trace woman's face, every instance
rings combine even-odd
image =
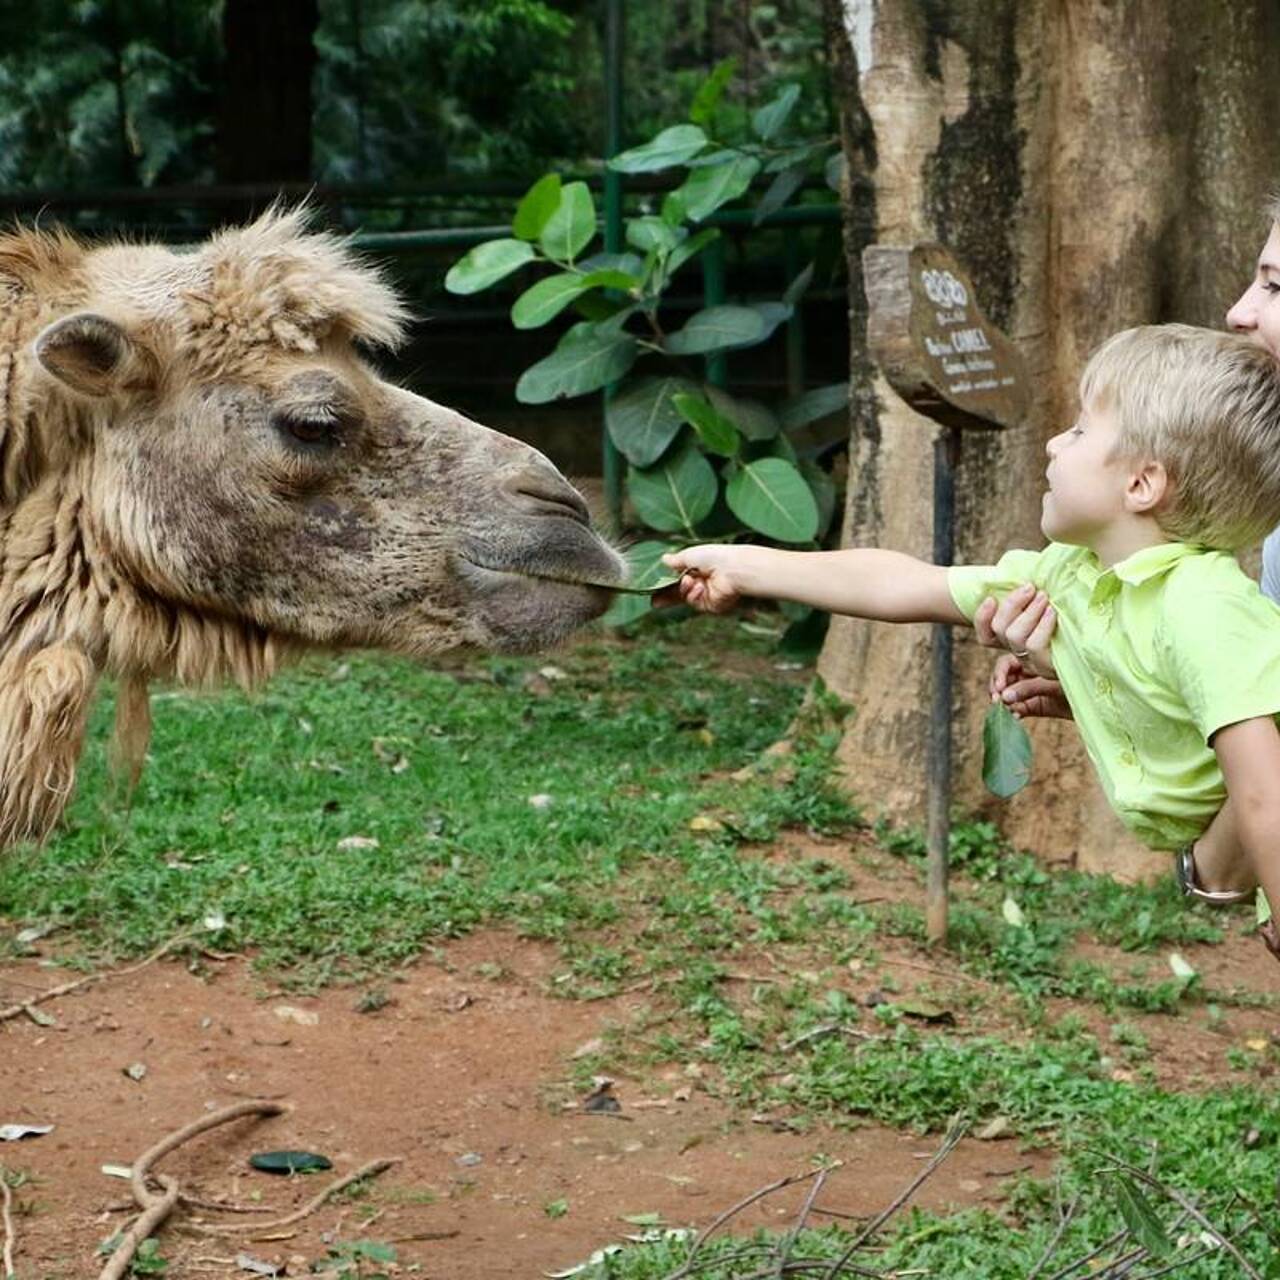
[[[1259,257],[1255,277],[1245,291],[1227,313],[1225,322],[1231,330],[1245,334],[1280,358],[1280,223],[1273,227],[1270,235]]]

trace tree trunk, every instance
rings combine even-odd
[[[932,426],[894,395],[868,362],[859,254],[865,244],[940,240],[970,269],[983,308],[1025,354],[1035,394],[1026,424],[1010,432],[965,434],[957,479],[957,561],[988,564],[1011,546],[1038,547],[1045,441],[1074,415],[1078,375],[1091,349],[1112,331],[1140,323],[1176,320],[1215,326],[1249,277],[1266,230],[1261,204],[1280,167],[1280,79],[1273,71],[1280,44],[1280,11],[1268,0],[1141,0],[1121,5],[1057,0],[826,0],[850,174],[845,203],[851,290],[853,397],[850,480],[843,545],[882,545],[929,557]],[[957,635],[954,786],[958,809],[999,819],[1010,838],[1053,860],[1129,877],[1167,868],[1168,858],[1142,849],[1110,814],[1071,724],[1036,722],[1034,783],[1010,803],[997,805],[980,786],[980,730],[992,653]],[[851,792],[890,816],[920,823],[924,812],[924,761],[929,702],[929,629],[837,619],[818,665],[824,680],[857,708],[839,752]]]
[[[318,0],[225,0],[223,19],[224,62],[218,112],[217,164],[219,181],[226,183],[279,182],[305,182],[311,179],[311,80],[316,57],[313,39],[318,21]]]

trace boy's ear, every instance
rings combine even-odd
[[[1126,504],[1129,511],[1136,514],[1151,514],[1162,504],[1170,492],[1171,486],[1168,472],[1162,463],[1151,459],[1139,464],[1131,473],[1126,492]]]

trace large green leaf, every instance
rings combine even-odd
[[[1007,798],[1017,793],[1030,780],[1032,749],[1029,737],[1024,726],[1002,702],[992,703],[985,716],[983,728],[983,779],[987,789],[1000,798]]]
[[[585,182],[572,182],[562,188],[558,205],[549,217],[537,240],[544,253],[555,261],[571,263],[594,236],[597,228],[594,202],[590,191]]]
[[[628,584],[632,590],[618,595],[602,620],[607,626],[626,626],[652,609],[649,596],[636,591],[652,592],[677,580],[677,576],[660,560],[663,554],[677,549],[675,544],[648,540],[636,544],[627,549],[625,556],[629,569]]]
[[[666,338],[664,346],[672,354],[703,354],[757,341],[765,331],[766,320],[756,308],[731,305],[718,305],[695,313],[682,329]]]
[[[647,143],[620,153],[608,161],[609,167],[619,172],[628,173],[652,172],[684,164],[707,145],[708,139],[702,129],[694,124],[683,124],[665,129]]]
[[[771,440],[778,435],[780,428],[778,418],[768,406],[760,401],[734,396],[718,387],[709,384],[705,389],[706,394],[718,411],[732,421],[742,435],[752,442]]]
[[[770,142],[781,129],[798,101],[800,94],[800,86],[794,84],[784,87],[774,100],[754,113],[752,117],[752,127],[757,136],[764,142]]]
[[[706,399],[696,394],[686,392],[676,394],[671,398],[680,415],[694,428],[707,451],[726,457],[734,456],[739,452],[740,436],[733,422],[722,414]]]
[[[524,241],[536,241],[543,231],[548,221],[560,204],[562,187],[559,175],[553,173],[544,176],[531,187],[519,203],[513,220],[512,229],[515,236]]]
[[[687,379],[671,376],[630,379],[621,391],[609,399],[605,411],[607,429],[615,445],[631,464],[639,468],[649,467],[664,453],[683,426],[683,419],[673,403],[675,393],[696,391],[695,385]]]
[[[783,428],[789,431],[837,412],[848,412],[850,384],[846,381],[812,389],[784,403],[779,410]]]
[[[689,117],[694,124],[701,125],[709,124],[722,95],[737,68],[737,57],[731,56],[719,62],[697,90],[691,105]]]
[[[646,253],[656,249],[661,252],[670,252],[686,237],[687,233],[684,228],[673,226],[660,217],[648,215],[628,219],[625,237],[630,245]]]
[[[634,338],[613,328],[606,328],[608,321],[601,325],[586,323],[576,325],[565,334],[554,352],[525,370],[517,384],[515,397],[522,403],[536,404],[579,395],[599,389],[623,376],[637,358],[638,348]]]
[[[753,225],[758,225],[770,215],[784,206],[803,184],[807,175],[807,164],[797,164],[778,173],[775,177],[756,207],[753,219]]]
[[[636,282],[632,277],[617,271],[604,270],[590,273],[567,272],[548,277],[532,286],[518,298],[512,308],[511,316],[514,326],[519,329],[529,329],[541,326],[556,316],[580,294],[591,288],[604,287],[624,290],[633,287]]]
[[[682,186],[672,193],[687,218],[696,221],[704,219],[721,206],[745,193],[760,167],[758,158],[737,153],[726,153],[730,158],[724,162],[695,169]]]
[[[500,239],[485,242],[474,247],[451,267],[445,279],[447,291],[457,294],[469,294],[477,292],[504,278],[535,257],[535,251],[529,243],[515,239]]]
[[[712,242],[719,238],[720,232],[715,228],[705,228],[682,242],[671,252],[666,265],[666,273],[669,278],[678,268]]]
[[[1116,1173],[1113,1177],[1118,1207],[1128,1229],[1136,1242],[1141,1245],[1153,1256],[1158,1258],[1168,1256],[1172,1249],[1172,1243],[1164,1226],[1145,1194],[1141,1191],[1134,1180],[1124,1173]]]
[[[779,458],[765,458],[740,468],[727,485],[726,500],[733,513],[747,526],[777,541],[798,543],[812,541],[818,529],[818,510],[810,487],[794,465]]]
[[[739,350],[758,345],[768,340],[779,326],[790,319],[793,314],[793,308],[782,301],[764,301],[749,304],[747,309],[757,312],[761,319],[761,324],[757,332],[751,337],[727,345],[723,350]]]
[[[817,537],[821,538],[828,530],[835,513],[837,496],[837,486],[831,475],[816,463],[809,459],[802,459],[798,465],[815,498],[819,519]]]
[[[576,297],[584,290],[583,277],[574,272],[566,272],[551,276],[537,282],[522,294],[511,307],[512,324],[519,329],[529,329],[541,326],[556,316]]]
[[[712,466],[693,445],[685,445],[656,466],[645,470],[629,469],[628,490],[631,501],[641,518],[649,527],[666,532],[682,532],[692,535],[695,527],[712,509],[718,492],[718,482]]]

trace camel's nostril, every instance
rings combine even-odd
[[[555,514],[567,516],[584,524],[590,524],[588,508],[580,494],[554,471],[538,468],[523,468],[507,478],[502,486],[503,493],[520,508],[534,514]]]

